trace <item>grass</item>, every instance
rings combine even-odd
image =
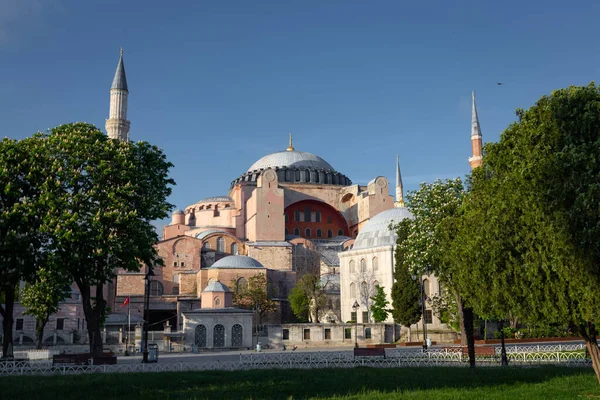
[[[229,372],[216,371],[194,372],[99,374],[63,376],[0,377],[0,398],[33,400],[42,399],[125,399],[129,400],[142,399],[364,399],[549,399],[600,399],[600,386],[591,368],[546,367],[523,368],[478,368],[473,376],[467,368],[440,367],[385,369],[367,368],[295,370],[260,370]]]

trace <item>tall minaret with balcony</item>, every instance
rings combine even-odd
[[[109,138],[125,141],[129,141],[129,137],[130,123],[127,119],[128,89],[123,59],[123,51],[121,48],[120,53],[120,57],[110,91],[110,104],[109,119],[107,119],[105,127]]]
[[[406,205],[403,196],[403,185],[402,181],[400,168],[398,154],[396,157],[396,174],[395,201],[394,206],[398,208],[402,208],[407,206]]]
[[[475,101],[475,95],[472,91],[472,123],[471,132],[472,152],[472,156],[468,159],[472,170],[482,165],[482,137],[481,130],[478,118],[476,106]]]

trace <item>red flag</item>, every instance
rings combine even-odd
[[[130,296],[128,296],[122,304],[121,307],[122,305],[122,307],[127,305],[128,303],[129,305],[130,300]]]

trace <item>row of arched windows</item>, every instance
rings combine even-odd
[[[360,271],[361,273],[365,273],[367,269],[367,263],[365,258],[360,259]],[[372,268],[373,272],[378,270],[378,259],[377,257],[373,257],[371,261],[372,263]],[[349,272],[352,273],[356,273],[355,261],[354,260],[350,260],[349,265]]]
[[[213,328],[213,347],[218,348],[225,347],[225,327],[221,324],[216,324]],[[234,324],[231,330],[231,347],[241,347],[243,344],[243,327],[239,324]],[[195,344],[200,348],[207,347],[207,331],[206,326],[201,324],[196,326],[195,333]]]
[[[380,285],[378,281],[376,279],[372,284],[371,288],[369,288],[369,286],[366,281],[363,281],[360,285],[360,292],[359,294],[361,298],[366,297],[371,297],[375,292],[376,288]],[[349,287],[350,297],[352,298],[356,298],[358,297],[356,291],[356,283],[352,282]]]
[[[218,239],[217,237],[217,247],[216,251],[219,253],[225,253],[225,240],[223,237],[219,237]],[[239,247],[237,243],[233,242],[230,246],[230,254],[233,255],[239,255]],[[206,250],[210,250],[212,248],[210,243],[208,242],[204,242],[202,248],[202,249]]]
[[[319,238],[323,237],[323,231],[320,229],[316,229],[315,234],[315,238]],[[312,235],[312,231],[310,228],[306,228],[304,234],[306,235],[303,237],[311,237]],[[294,228],[293,234],[297,236],[300,236],[300,230],[298,227]],[[333,236],[333,231],[331,230],[327,230],[327,236],[325,237],[332,238]],[[342,229],[338,229],[338,236],[343,236],[344,233]],[[285,228],[285,233],[287,236],[289,232],[288,228]]]

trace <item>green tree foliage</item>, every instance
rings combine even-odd
[[[392,308],[391,312],[393,317],[396,322],[409,328],[420,320],[422,315],[421,298],[421,290],[418,280],[411,277],[412,273],[407,262],[406,254],[407,248],[402,245],[407,239],[410,227],[410,221],[405,218],[396,228],[398,238],[395,253],[395,261],[394,282],[391,293],[392,301]]]
[[[598,325],[600,321],[600,310],[597,300],[600,274],[600,184],[600,89],[592,83],[586,87],[569,87],[543,97],[527,111],[518,110],[519,121],[510,125],[497,144],[486,145],[482,168],[473,175],[471,192],[466,201],[462,232],[477,226],[481,234],[471,238],[461,233],[462,241],[469,250],[464,257],[474,261],[472,270],[463,274],[466,295],[483,303],[481,307],[497,315],[505,315],[510,310],[528,322],[557,323],[574,325],[585,339],[595,371],[600,382],[600,351],[597,344]],[[469,284],[484,277],[489,290],[485,293],[468,289]]]
[[[265,316],[269,313],[273,312],[277,310],[277,304],[267,295],[273,290],[268,283],[265,274],[261,273],[253,276],[248,279],[248,285],[247,289],[241,288],[237,284],[237,289],[234,289],[233,297],[235,300],[234,304],[238,307],[250,310],[254,310],[257,312],[259,319]]]
[[[59,276],[56,272],[49,268],[41,268],[37,269],[35,280],[26,284],[22,292],[21,302],[26,308],[26,314],[36,317],[36,332],[37,336],[36,345],[38,350],[42,348],[43,335],[44,329],[51,315],[59,311],[59,303],[64,299],[70,296],[71,289],[67,279],[63,276]]]
[[[312,322],[319,323],[319,317],[326,305],[327,301],[325,290],[325,285],[322,284],[320,276],[316,274],[307,273],[299,279],[294,288],[298,294],[294,295],[298,297],[298,311],[302,312],[302,301],[298,293],[302,294],[306,299],[309,316]]]
[[[290,292],[288,296],[288,300],[293,313],[297,317],[300,322],[308,322],[309,318],[309,300],[307,296],[301,288],[297,284]]]
[[[40,233],[41,218],[44,214],[40,201],[41,197],[40,192],[41,184],[40,175],[46,165],[39,155],[39,141],[32,139],[27,139],[19,141],[8,139],[1,139],[0,145],[0,314],[3,318],[3,357],[12,358],[12,337],[14,304],[20,280],[30,280],[33,276],[45,243],[44,235]]]
[[[160,149],[145,142],[123,142],[110,139],[93,125],[78,123],[63,125],[55,128],[48,134],[36,137],[44,143],[45,179],[42,188],[44,201],[47,209],[42,226],[42,231],[51,237],[56,264],[76,283],[81,293],[84,312],[87,324],[91,354],[98,354],[102,349],[100,329],[107,312],[107,305],[105,297],[105,284],[114,280],[118,268],[128,271],[139,271],[141,264],[152,266],[162,264],[154,247],[158,237],[152,221],[165,218],[172,205],[166,201],[174,181],[167,176],[171,165]]]
[[[414,218],[405,222],[408,226],[408,234],[406,239],[397,246],[405,247],[405,255],[407,264],[414,268],[413,275],[434,274],[446,288],[455,294],[460,322],[463,344],[468,344],[470,365],[475,368],[475,355],[473,329],[474,314],[472,308],[465,305],[462,297],[457,289],[457,283],[452,270],[460,267],[453,252],[449,251],[456,245],[453,232],[456,228],[455,220],[459,214],[465,193],[461,178],[444,180],[437,180],[432,183],[422,183],[417,191],[409,192],[407,198],[408,207]]]
[[[377,293],[371,299],[373,302],[371,308],[371,313],[373,317],[374,321],[378,323],[383,322],[387,319],[389,311],[388,308],[389,302],[382,286],[376,286]]]

